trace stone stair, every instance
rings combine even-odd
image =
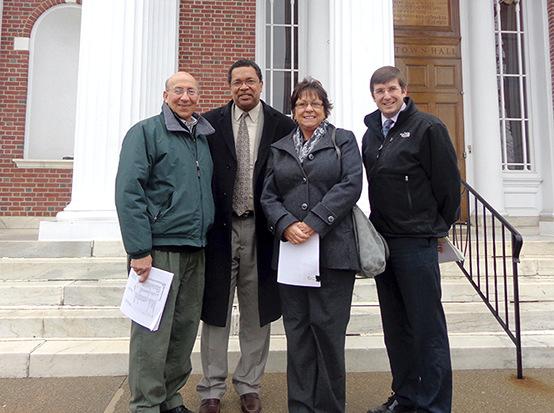
[[[129,320],[118,310],[126,278],[126,261],[121,242],[44,242],[33,240],[12,241],[0,238],[0,378],[28,377],[106,376],[127,374]],[[443,286],[443,300],[448,321],[454,369],[480,369],[515,368],[515,347],[455,264],[442,264]],[[520,289],[524,368],[554,367],[554,238],[538,239],[531,238],[524,243],[520,268]],[[389,367],[383,341],[374,280],[357,280],[353,299],[352,314],[347,336],[347,367],[351,372],[387,371]],[[267,372],[284,372],[286,363],[286,344],[282,323],[278,321],[272,325],[271,353],[267,367]],[[239,351],[237,336],[238,315],[235,309],[230,344],[230,367],[238,361]],[[201,371],[198,342],[193,354],[194,371]]]

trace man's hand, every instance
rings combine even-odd
[[[290,242],[294,245],[301,244],[307,241],[315,232],[313,229],[304,223],[300,222],[295,222],[285,229],[283,233],[284,237]]]
[[[142,276],[139,280],[141,283],[146,281],[149,275],[150,270],[152,267],[152,255],[147,256],[139,259],[131,259],[130,267],[135,271],[137,275]]]

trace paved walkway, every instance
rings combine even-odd
[[[119,413],[128,412],[129,391],[126,377],[83,377],[77,378],[0,379],[0,413]],[[525,379],[518,381],[513,370],[496,370],[458,371],[454,372],[454,390],[453,413],[512,413],[519,412],[550,413],[554,412],[554,369],[529,369],[524,371]],[[389,373],[349,373],[347,381],[347,413],[365,413],[367,409],[383,403],[389,395],[390,377]],[[286,379],[284,374],[266,374],[262,386],[263,413],[286,413]],[[199,375],[193,375],[182,392],[187,406],[196,412],[200,403],[195,392],[195,385],[199,380]],[[230,390],[222,400],[222,413],[240,413],[239,397]]]

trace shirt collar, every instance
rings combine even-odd
[[[396,115],[389,119],[393,121],[393,125],[396,123],[399,115],[402,111],[406,110],[407,106],[405,102],[404,102],[400,110]],[[381,121],[383,127],[385,122],[385,121],[390,118],[386,118],[381,112]]]
[[[257,123],[258,120],[261,112],[262,106],[261,100],[254,108],[247,112],[250,117],[253,123]],[[237,122],[238,122],[241,116],[244,111],[237,106],[238,105],[233,104],[233,119]]]

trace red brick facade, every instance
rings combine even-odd
[[[180,24],[179,65],[180,70],[190,71],[200,83],[201,90],[207,91],[201,95],[199,106],[200,112],[215,108],[227,103],[231,97],[229,86],[226,79],[228,68],[237,60],[243,58],[253,59],[255,55],[256,6],[256,0],[227,1],[181,0]]]
[[[36,19],[46,10],[59,4],[65,3],[65,0],[28,0],[24,2],[20,0],[4,0],[2,29],[0,49],[0,169],[1,173],[0,188],[0,214],[4,216],[52,216],[64,208],[70,200],[72,176],[72,170],[18,169],[12,160],[23,158],[29,53],[29,51],[14,51],[14,37],[29,38]]]

